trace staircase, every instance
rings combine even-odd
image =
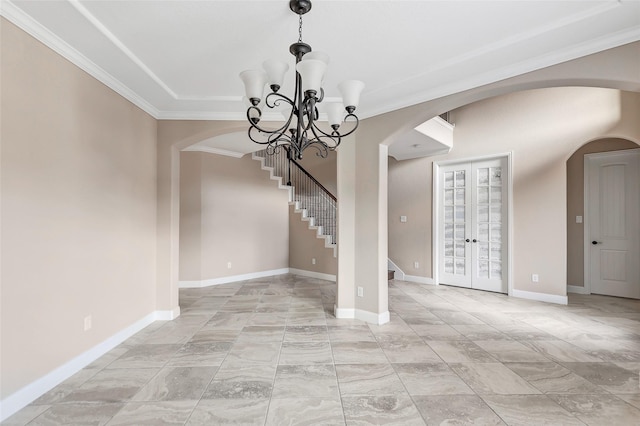
[[[293,159],[289,159],[285,149],[281,148],[274,154],[267,154],[266,150],[258,151],[252,154],[253,159],[261,162],[262,168],[270,171],[271,178],[278,181],[281,188],[289,190],[289,203],[294,205],[296,211],[302,214],[303,220],[309,221],[309,228],[316,231],[318,237],[325,239],[325,247],[334,249],[334,258],[336,254],[337,228],[337,198],[332,194],[314,178],[297,162]]]

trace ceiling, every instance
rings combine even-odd
[[[304,16],[303,39],[316,50],[327,52],[332,57],[324,85],[328,102],[337,100],[337,84],[344,79],[360,79],[366,84],[357,113],[361,119],[476,87],[635,41],[640,40],[640,2],[623,0],[587,1],[347,1],[317,0],[308,14]],[[246,107],[242,100],[244,89],[238,75],[241,70],[260,67],[264,59],[272,58],[288,61],[291,66],[281,92],[291,93],[293,60],[287,49],[298,38],[298,17],[289,10],[287,0],[112,1],[60,0],[35,1],[1,0],[2,15],[60,53],[157,119],[189,119],[244,120]],[[268,120],[282,120],[278,113],[264,117]]]

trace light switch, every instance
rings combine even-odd
[[[576,223],[583,223],[583,217],[581,216],[576,216]]]
[[[407,222],[407,216],[400,216],[400,222],[405,223]]]

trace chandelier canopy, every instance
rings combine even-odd
[[[248,102],[247,117],[249,123],[248,136],[255,143],[266,145],[266,153],[273,154],[283,147],[287,150],[289,157],[301,159],[304,150],[311,147],[316,149],[316,154],[325,158],[328,152],[337,148],[342,138],[352,134],[358,128],[359,120],[354,113],[359,102],[360,94],[364,87],[364,83],[357,80],[346,80],[339,84],[338,88],[342,95],[342,102],[329,103],[325,110],[328,117],[328,126],[319,125],[319,114],[317,105],[324,100],[324,90],[322,84],[329,60],[328,54],[312,51],[312,47],[302,41],[302,16],[312,8],[310,0],[290,0],[289,5],[290,9],[299,16],[299,40],[291,45],[289,51],[296,59],[295,88],[292,98],[278,92],[290,67],[287,63],[276,60],[268,60],[263,63],[263,70],[246,70],[239,74],[244,84]],[[284,108],[285,112],[285,124],[276,129],[268,129],[261,126],[260,121],[265,106],[272,109]],[[350,127],[341,133],[339,130],[342,123],[348,121]],[[263,98],[265,85],[270,86],[271,92]]]

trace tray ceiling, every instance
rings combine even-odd
[[[336,87],[340,80],[358,78],[366,83],[358,113],[361,119],[489,83],[635,41],[640,40],[640,2],[628,1],[318,1],[304,18],[303,39],[315,49],[327,52],[332,57],[324,88],[329,99],[339,96]],[[288,1],[188,1],[100,1],[66,0],[33,1],[3,0],[1,4],[3,15],[75,63],[158,119],[244,119],[243,87],[237,73],[245,69],[259,67],[264,59],[273,58],[294,62],[288,51],[289,45],[297,40],[298,19],[288,8]],[[282,91],[291,93],[291,68]],[[282,119],[276,113],[266,119]]]

